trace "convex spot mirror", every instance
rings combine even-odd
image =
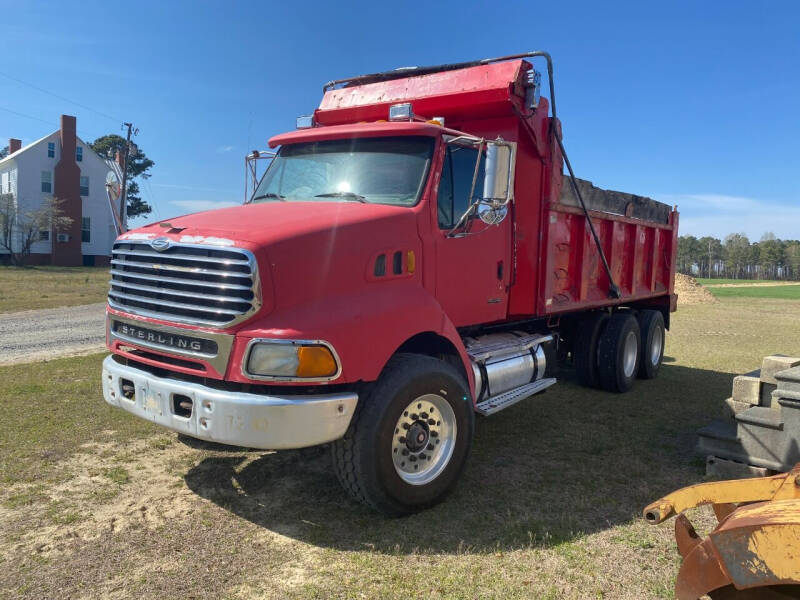
[[[507,215],[508,211],[507,205],[503,205],[495,207],[490,204],[480,203],[477,208],[476,211],[478,218],[484,223],[488,225],[496,225],[502,222]]]

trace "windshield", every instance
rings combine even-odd
[[[264,175],[250,202],[307,201],[348,201],[411,206],[417,204],[432,156],[434,137],[403,136],[398,137],[363,138],[292,144],[283,146]]]

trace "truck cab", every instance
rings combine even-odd
[[[563,148],[559,122],[539,92],[539,76],[525,57],[543,56],[536,53],[473,63],[389,72],[330,82],[315,114],[298,120],[298,129],[269,139],[276,154],[241,206],[169,219],[121,235],[113,247],[107,326],[108,357],[102,371],[105,401],[182,434],[219,443],[273,450],[330,444],[334,470],[351,496],[388,515],[406,514],[439,502],[454,485],[469,453],[476,414],[490,415],[553,386],[556,355],[570,359],[583,383],[622,393],[639,377],[654,378],[663,356],[664,331],[675,304],[673,285],[678,212],[646,198],[600,190],[572,177],[573,198],[562,188]]]

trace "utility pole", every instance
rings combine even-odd
[[[128,162],[131,142],[131,138],[133,126],[132,123],[127,122],[122,124],[127,128],[127,135],[124,153],[123,168],[120,202],[120,211],[119,211],[122,227],[127,231],[127,188],[128,166]]]

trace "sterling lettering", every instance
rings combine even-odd
[[[214,345],[213,342],[146,329],[141,328],[122,323],[116,322],[114,328],[115,333],[132,341],[139,340],[146,342],[149,344],[196,352],[212,354],[216,352],[216,348],[204,347],[204,343],[210,345]]]

